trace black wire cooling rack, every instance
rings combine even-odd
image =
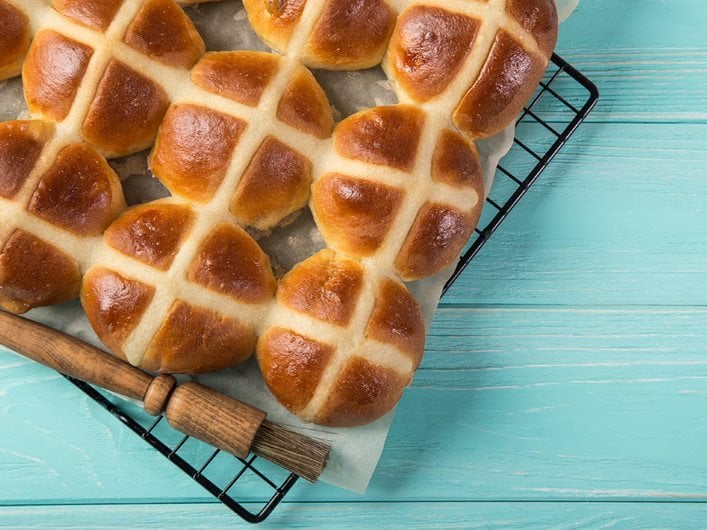
[[[445,286],[445,294],[464,270],[588,115],[598,100],[598,90],[594,84],[559,56],[553,55],[551,64],[536,94],[519,119],[513,147],[498,169],[492,192],[480,224],[453,274]],[[174,431],[162,417],[152,418],[141,409],[80,381],[69,378],[69,380],[235,513],[248,522],[255,523],[264,521],[285,497],[298,480],[297,476],[252,455],[245,459],[235,457]]]

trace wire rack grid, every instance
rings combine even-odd
[[[569,139],[591,111],[598,100],[598,90],[593,83],[559,56],[554,55],[539,89],[518,120],[513,148],[498,167],[494,187],[478,229],[462,255],[456,269],[443,289],[445,294]],[[88,384],[69,378],[71,382],[135,433],[236,514],[248,522],[257,523],[264,521],[283,500],[298,480],[297,476],[252,455],[245,459],[229,455],[171,429],[163,417],[153,418],[137,407],[126,403]]]

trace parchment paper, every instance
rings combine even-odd
[[[321,480],[330,484],[364,493],[378,463],[394,414],[394,410],[375,423],[360,428],[334,429],[305,424],[284,409],[267,390],[256,362],[252,359],[241,366],[197,377],[198,381],[267,411],[269,419],[314,437],[327,440],[332,444],[331,458]],[[187,8],[188,12],[204,38],[209,51],[244,49],[267,50],[248,25],[246,15],[239,0],[232,0]],[[335,110],[337,118],[343,118],[364,108],[395,103],[396,99],[381,69],[377,68],[359,72],[314,72],[326,91]],[[309,211],[305,211],[291,219],[283,226],[268,234],[254,233],[260,244],[271,257],[276,274],[282,275],[294,265],[324,247],[324,243],[313,222]],[[135,204],[166,196],[166,190],[148,171],[145,152],[110,162],[121,178],[128,203]],[[100,347],[101,343],[91,328],[78,302],[74,301],[57,306],[32,310],[28,316]],[[434,277],[407,285],[422,307],[428,331],[436,310],[443,286],[455,265]],[[479,143],[478,147],[484,170],[486,195],[490,189],[499,159],[506,154],[512,144],[514,129],[510,127],[496,137]],[[20,80],[15,79],[0,84],[0,121],[28,117],[22,97]],[[562,13],[566,16],[579,0],[558,0]]]

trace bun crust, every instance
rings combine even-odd
[[[287,409],[305,420],[331,426],[359,426],[378,420],[395,406],[420,363],[425,348],[425,324],[419,305],[404,283],[429,277],[454,264],[479,220],[484,199],[483,172],[473,140],[490,136],[510,125],[540,81],[558,37],[554,0],[243,0],[255,33],[281,54],[246,51],[206,53],[203,40],[183,10],[171,0],[53,0],[27,9],[20,0],[0,0],[0,80],[23,72],[25,95],[34,120],[0,123],[0,306],[17,313],[79,296],[92,327],[111,351],[137,366],[152,371],[195,374],[239,364],[255,352],[268,388]],[[307,67],[353,70],[382,64],[400,103],[361,110],[337,124],[326,94]],[[269,258],[253,236],[276,229],[308,205],[327,248],[298,263],[278,281]],[[173,196],[127,209],[119,180],[106,160],[153,147],[148,159],[153,173]]]
[[[0,81],[13,77],[19,74],[21,70],[24,57],[30,44],[29,20],[26,14],[4,0],[0,0],[0,19],[3,23],[3,30],[0,34]]]
[[[380,418],[394,406],[411,380],[424,352],[424,321],[417,303],[402,283],[387,277],[374,282],[370,273],[356,260],[344,257],[331,250],[324,250],[298,265],[282,279],[277,295],[277,302],[282,309],[273,316],[275,323],[261,336],[256,352],[267,384],[277,398],[291,411],[308,421],[331,426],[352,426],[370,423]]]

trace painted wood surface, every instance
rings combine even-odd
[[[512,529],[565,530],[581,528],[610,528],[619,530],[637,528],[703,527],[707,514],[707,507],[701,504],[642,503],[638,506],[624,503],[548,503],[468,502],[382,503],[359,502],[355,503],[336,503],[284,504],[264,526],[276,528],[317,529],[328,528],[379,528],[407,530],[413,526],[428,529],[468,528],[481,529],[492,527]],[[131,505],[10,507],[0,508],[0,521],[16,529],[30,528],[81,528],[108,527],[117,529],[143,527],[173,527],[178,520],[184,528],[200,529],[233,527],[233,517],[216,505],[202,504],[170,504],[166,505]],[[29,525],[28,520],[37,521],[36,525]]]
[[[423,366],[399,408],[381,464],[368,493],[362,497],[323,486],[298,485],[270,521],[271,527],[506,527],[529,528],[611,527],[704,527],[707,522],[707,190],[707,8],[702,0],[586,0],[563,29],[559,52],[600,86],[602,103],[446,298],[434,324]],[[55,374],[6,352],[0,354],[0,527],[238,526],[238,520],[107,414]],[[524,131],[542,142],[537,126]],[[255,489],[248,492],[255,501],[265,494]]]

